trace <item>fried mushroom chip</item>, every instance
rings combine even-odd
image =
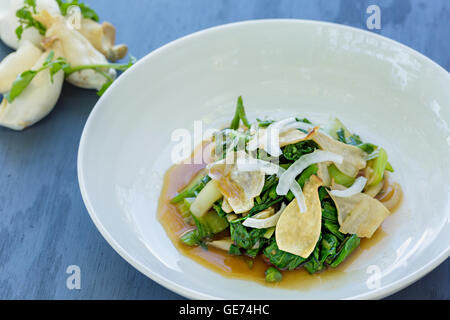
[[[349,197],[340,197],[334,196],[329,193],[336,206],[338,213],[338,220],[340,225],[340,229],[339,231],[345,234],[355,234],[359,237],[364,238],[371,238],[375,232],[381,225],[384,220],[390,215],[390,211],[379,201],[364,193],[359,193]]]
[[[359,148],[355,146],[346,144],[336,140],[321,132],[317,132],[314,136],[312,140],[318,144],[321,149],[338,154],[342,156],[344,160],[341,164],[336,164],[336,167],[342,172],[347,175],[352,177],[356,177],[359,171],[366,167],[366,161],[365,159],[367,155],[364,151]]]
[[[315,248],[321,232],[321,220],[322,216],[321,203],[319,197],[318,188],[324,183],[316,175],[312,175],[310,179],[304,186],[303,191],[307,208],[306,212],[301,213],[297,201],[293,200],[283,212],[277,224],[275,234],[277,244],[280,250],[306,258],[308,258]]]
[[[245,213],[252,209],[254,205],[254,198],[261,194],[265,181],[265,175],[263,172],[255,171],[251,172],[239,171],[236,164],[237,160],[251,160],[247,154],[242,151],[228,153],[225,161],[219,161],[208,166],[209,172],[209,176],[213,179],[219,181],[219,188],[229,205],[236,214],[240,214]]]

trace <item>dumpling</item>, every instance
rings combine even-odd
[[[64,80],[64,72],[61,70],[53,75],[53,82],[51,81],[50,72],[48,69],[38,73],[25,90],[10,104],[5,97],[0,106],[0,125],[16,130],[21,130],[34,124],[42,119],[52,111],[59,98]],[[52,46],[47,52],[43,53],[31,70],[36,70],[40,68],[47,58],[52,49],[55,54],[55,58],[62,56],[62,48],[59,41],[54,41]]]
[[[79,31],[85,38],[89,40],[92,45],[99,51],[109,60],[114,62],[123,58],[127,55],[128,50],[127,46],[123,44],[115,45],[116,35],[116,30],[114,26],[108,22],[104,22],[100,24],[93,20],[84,18],[81,22],[81,27]]]
[[[44,40],[44,44],[48,38],[50,42],[56,39],[60,40],[62,45],[64,56],[69,64],[73,67],[84,65],[104,65],[109,63],[104,55],[100,52],[78,31],[68,26],[65,19],[61,16],[53,16],[44,10],[38,15],[34,17],[47,27],[46,39]],[[100,90],[107,80],[104,75],[91,69],[76,72],[67,77],[67,80],[74,85],[83,88]],[[112,69],[102,69],[103,73],[112,79],[116,78],[116,71]]]
[[[17,51],[10,54],[6,57],[3,60],[0,64],[0,93],[4,94],[8,92],[11,88],[12,84],[19,74],[27,70],[30,70],[36,63],[41,56],[43,52],[37,47],[29,41],[23,41]]]
[[[14,49],[18,49],[22,41],[31,41],[35,46],[39,46],[43,38],[43,37],[36,28],[26,28],[23,33],[21,39],[19,40],[16,34],[16,29],[20,26],[16,13],[18,10],[25,6],[24,0],[0,0],[0,38],[6,45]],[[36,0],[36,11],[40,12],[44,10],[52,14],[60,14],[59,6],[55,0]]]

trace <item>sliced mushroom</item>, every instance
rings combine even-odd
[[[104,22],[100,24],[96,22],[91,19],[87,19],[83,18],[81,22],[81,26],[80,33],[99,51],[109,60],[114,62],[123,58],[127,55],[128,50],[127,46],[123,44],[115,45],[116,37],[116,29],[112,24],[108,22]]]
[[[233,209],[232,208],[226,199],[227,198],[224,198],[222,203],[222,207],[221,207],[224,212],[228,214],[233,212]]]
[[[243,172],[238,170],[236,163],[239,159],[243,159],[249,156],[245,152],[240,151],[238,152],[229,152],[225,161],[212,164],[208,167],[210,177],[219,182],[218,186],[224,197],[234,212],[238,214],[246,213],[254,207],[254,198],[260,194],[264,186],[265,180],[265,174],[261,172]]]
[[[278,137],[269,136],[271,135],[268,129],[259,129],[256,134],[254,138],[249,142],[250,149],[255,149],[257,148],[262,149],[269,153],[270,146],[272,142],[277,142],[277,137],[278,139],[278,145],[280,148],[288,145],[297,143],[302,141],[311,140],[317,133],[320,127],[314,127],[309,133],[305,133],[297,129],[279,130],[273,131],[272,135],[278,133]]]
[[[327,186],[326,187],[330,186],[332,182],[331,177],[329,173],[328,166],[332,164],[331,162],[322,162],[317,164],[318,168],[317,176],[323,181],[323,186]]]
[[[29,41],[23,41],[21,45],[17,51],[10,54],[6,57],[3,60],[0,64],[0,93],[6,93],[11,90],[12,84],[19,74],[27,70],[30,70],[36,63],[41,56],[43,52],[37,47]]]
[[[44,10],[34,18],[47,27],[46,39],[43,41],[46,46],[56,39],[61,40],[65,58],[72,67],[87,65],[106,65],[108,62],[104,55],[96,49],[93,46],[82,34],[73,28],[69,28],[65,20],[62,16],[53,16]],[[101,69],[101,73],[91,69],[84,70],[76,72],[67,77],[67,80],[74,85],[83,88],[100,90],[107,80],[106,75],[113,79],[116,77],[116,70],[105,68],[107,69]]]
[[[371,238],[375,232],[381,225],[384,220],[390,215],[390,211],[379,201],[366,194],[361,193],[348,197],[343,198],[334,196],[330,193],[330,195],[336,206],[338,213],[338,219],[340,226],[340,232],[347,234],[355,234],[359,237]]]
[[[305,185],[303,191],[307,208],[306,212],[301,213],[297,201],[293,200],[283,212],[276,226],[275,235],[279,249],[305,258],[308,258],[315,248],[320,236],[321,230],[321,220],[322,216],[321,203],[319,197],[318,188],[322,185],[322,181],[316,175],[312,175],[310,179]]]
[[[364,151],[357,147],[340,142],[321,132],[317,132],[317,133],[312,140],[318,144],[321,149],[338,154],[343,156],[344,161],[340,164],[335,164],[338,169],[345,174],[352,177],[356,177],[359,171],[366,167],[366,161],[365,159],[367,155]]]
[[[53,109],[59,98],[64,80],[64,72],[61,70],[54,75],[52,82],[49,70],[45,70],[38,73],[23,92],[10,104],[5,97],[0,106],[0,125],[16,130],[21,130],[34,124],[49,114]],[[47,52],[43,53],[32,69],[37,70],[43,65],[51,50],[55,52],[55,57],[62,57],[62,48],[59,41],[55,41],[52,46]]]
[[[280,133],[279,139],[280,141],[280,147],[282,147],[293,144],[303,141],[310,140],[316,135],[320,127],[316,127],[308,133],[304,133],[297,129],[291,129]]]

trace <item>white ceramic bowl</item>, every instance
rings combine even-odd
[[[398,291],[426,274],[449,256],[450,178],[450,74],[422,55],[398,43],[369,32],[329,23],[293,20],[263,20],[245,22],[217,27],[182,38],[151,53],[118,79],[96,105],[85,127],[79,148],[78,173],[82,196],[94,223],[105,238],[120,255],[141,272],[171,290],[190,298],[259,299],[303,299],[380,298]],[[170,160],[171,132],[178,128],[192,129],[194,120],[203,120],[210,124],[231,119],[238,94],[244,96],[246,108],[251,118],[269,113],[280,118],[285,114],[305,115],[314,118],[337,116],[366,140],[385,146],[397,171],[393,176],[404,188],[405,200],[401,208],[383,224],[383,229],[389,235],[357,258],[342,276],[307,289],[291,290],[267,287],[253,282],[225,278],[181,255],[172,244],[156,217],[156,210],[163,174],[172,164]],[[375,264],[382,273],[379,288],[365,284],[374,270],[367,268]]]

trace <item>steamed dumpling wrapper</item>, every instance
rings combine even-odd
[[[35,46],[39,46],[43,38],[37,29],[33,27],[24,29],[21,39],[17,38],[16,30],[19,25],[19,20],[16,15],[16,12],[25,6],[24,0],[0,0],[0,38],[5,44],[13,49],[18,49],[22,41],[31,41]],[[58,4],[55,0],[36,0],[36,10],[38,13],[44,10],[52,14],[61,14]]]
[[[228,204],[234,212],[238,214],[245,213],[252,209],[254,205],[254,198],[260,195],[265,183],[265,173],[257,171],[251,172],[243,172],[238,170],[236,162],[242,160],[248,160],[249,156],[244,151],[239,151],[237,152],[229,152],[225,160],[214,163],[209,166],[208,165],[209,175],[212,179],[219,181],[219,189],[224,196]]]
[[[85,65],[104,65],[109,63],[104,55],[96,49],[93,46],[80,32],[68,26],[65,19],[61,16],[53,16],[44,10],[34,18],[47,27],[46,38],[43,43],[51,42],[56,39],[60,40],[63,48],[64,56],[71,67],[75,67]],[[105,76],[95,70],[89,69],[76,72],[67,77],[67,80],[74,85],[83,88],[100,90],[107,80]],[[116,71],[112,69],[102,69],[103,72],[113,79],[116,77]]]
[[[322,210],[319,196],[318,189],[322,184],[322,180],[313,174],[310,179],[305,185],[303,191],[307,208],[306,212],[301,213],[297,201],[293,200],[283,212],[276,226],[275,236],[279,249],[304,258],[308,258],[315,248],[320,236],[321,230]]]
[[[341,155],[343,158],[343,162],[340,164],[335,164],[338,169],[343,173],[351,177],[356,177],[360,170],[366,168],[366,161],[365,159],[367,155],[364,151],[359,148],[355,146],[346,144],[336,140],[321,132],[317,132],[317,134],[313,137],[313,141],[318,144],[321,149],[327,151]]]
[[[47,69],[38,73],[30,83],[18,97],[10,104],[5,97],[0,106],[0,125],[16,130],[21,130],[34,124],[49,114],[53,109],[57,102],[61,92],[64,79],[64,72],[61,70],[53,75],[53,83],[51,80],[50,71]],[[54,51],[55,59],[62,56],[62,48],[60,42],[56,40],[48,51],[43,53],[31,70],[37,70],[42,66],[52,50]]]
[[[338,213],[338,220],[340,225],[340,229],[339,231],[345,234],[355,234],[359,237],[364,238],[371,238],[376,231],[381,225],[386,218],[390,215],[390,211],[379,201],[364,193],[359,193],[349,197],[341,197],[333,196],[330,192],[330,195],[336,206]],[[332,188],[336,190],[346,189],[337,185]]]
[[[128,51],[128,47],[123,44],[115,45],[116,37],[116,31],[115,27],[111,24],[107,22],[99,23],[90,19],[83,18],[81,22],[81,27],[79,31],[95,48],[99,51],[109,60],[114,62],[121,59],[125,57]]]
[[[43,52],[37,47],[29,41],[23,41],[21,45],[17,51],[10,54],[6,57],[3,60],[0,64],[0,93],[4,94],[11,90],[12,84],[16,79],[18,75],[27,70],[31,70],[41,56]]]

